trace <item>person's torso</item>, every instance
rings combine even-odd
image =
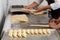
[[[55,2],[55,0],[45,0],[48,2],[49,6],[50,4]]]
[[[51,9],[51,11],[50,12],[53,18],[57,19],[60,15],[60,8],[55,10]],[[55,2],[55,0],[45,0],[48,2],[48,6],[49,5]]]

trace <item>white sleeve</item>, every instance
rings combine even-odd
[[[55,3],[50,4],[51,8],[54,10],[58,9],[59,7],[60,9],[60,1],[58,0],[59,1],[55,1]]]

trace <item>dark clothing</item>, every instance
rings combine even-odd
[[[54,3],[54,0],[46,0],[50,6],[51,3]]]
[[[56,19],[59,18],[60,14],[60,8],[55,10],[51,9],[50,13],[51,13],[52,18]],[[54,0],[45,0],[48,2],[48,6],[49,5],[55,2]]]

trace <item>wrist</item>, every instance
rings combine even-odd
[[[35,2],[34,2],[30,5],[28,5],[32,8],[33,8],[39,4]]]
[[[38,12],[44,10],[44,8],[42,7],[37,9]]]
[[[43,6],[43,10],[50,9],[51,9],[51,6],[49,5],[45,6]]]

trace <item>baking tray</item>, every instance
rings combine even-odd
[[[36,16],[30,13],[28,14],[30,15],[27,15],[29,21],[27,22],[29,23],[25,23],[25,25],[28,24],[28,25],[33,24],[37,24],[35,25],[39,24],[48,25],[49,21],[49,18],[45,19],[45,16],[49,17],[46,15],[48,14],[42,15],[40,15]],[[17,14],[15,15],[20,15],[18,14]],[[17,24],[15,23],[14,23],[12,24]],[[11,16],[13,16],[12,14]],[[42,18],[43,18],[43,19],[42,20]]]
[[[39,28],[37,29],[42,28],[46,28],[41,26],[37,26],[33,27],[29,25],[48,25],[49,21],[49,19],[46,21],[45,21],[44,17],[42,21],[41,16],[43,16],[45,15],[41,15],[37,16],[33,15],[30,13],[31,14],[27,15],[29,21],[27,22],[29,23],[15,23],[11,22],[11,29],[12,27],[17,29],[22,28],[30,28],[28,29],[33,28],[34,29],[35,28]],[[47,28],[51,28],[50,27],[46,27]],[[11,16],[13,16],[12,14]],[[18,14],[17,13],[17,15],[18,15]],[[46,13],[46,15],[47,15],[47,14]]]

